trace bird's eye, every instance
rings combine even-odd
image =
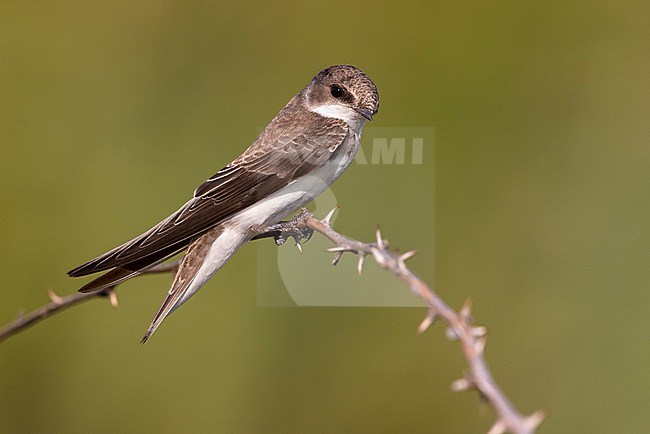
[[[343,96],[344,92],[342,88],[336,85],[332,85],[330,89],[331,93],[332,96],[336,98],[341,98],[339,97]]]

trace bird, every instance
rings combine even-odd
[[[193,295],[245,244],[257,234],[256,228],[275,224],[304,206],[327,189],[351,163],[359,149],[362,130],[367,121],[372,121],[379,108],[379,94],[373,81],[357,67],[344,64],[326,68],[317,73],[309,83],[288,102],[244,152],[195,189],[193,196],[175,212],[137,237],[69,271],[68,276],[77,277],[106,272],[80,288],[80,292],[102,291],[139,274],[185,250],[171,287],[142,339],[142,344],[147,341],[167,316],[177,309]]]

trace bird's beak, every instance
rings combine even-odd
[[[359,108],[355,110],[362,116],[369,121],[372,121],[373,119],[374,113],[372,110],[364,108]]]

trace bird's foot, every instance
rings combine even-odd
[[[251,239],[255,240],[265,238],[273,238],[277,246],[283,245],[288,239],[292,238],[295,242],[298,248],[302,253],[302,243],[308,241],[312,236],[315,231],[305,225],[302,214],[298,214],[297,216],[289,220],[279,222],[273,225],[259,227],[254,229],[258,234]]]

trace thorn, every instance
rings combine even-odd
[[[365,257],[365,253],[360,253],[359,256],[358,265],[357,270],[359,275],[362,275],[363,268]]]
[[[337,246],[335,247],[334,247],[326,249],[326,252],[335,253],[342,253],[351,250],[347,247],[341,246]]]
[[[296,242],[296,246],[301,254],[303,254],[303,251],[302,246],[300,242]]]
[[[546,412],[542,410],[538,410],[530,416],[526,418],[525,423],[526,427],[533,431],[545,420],[547,416]]]
[[[50,289],[47,290],[47,295],[50,300],[55,304],[57,305],[61,305],[63,303],[63,299],[54,292],[54,290]]]
[[[381,249],[383,249],[385,248],[385,244],[381,233],[380,227],[378,224],[376,231],[377,246]]]
[[[487,335],[487,328],[483,326],[480,326],[476,327],[472,327],[471,332],[472,330],[472,336],[477,338],[484,337]]]
[[[337,251],[333,259],[332,264],[334,266],[336,266],[340,260],[343,254],[343,251]]]
[[[506,425],[501,419],[497,420],[488,433],[489,434],[502,434],[506,432]]]
[[[430,328],[430,326],[434,324],[437,318],[437,316],[434,312],[430,311],[429,312],[420,325],[417,331],[418,335],[422,334]]]
[[[419,252],[416,250],[412,250],[405,253],[400,256],[400,260],[404,262],[417,254]]]
[[[468,297],[464,303],[459,313],[462,320],[463,319],[466,323],[471,323],[471,316],[472,298]]]
[[[329,227],[331,227],[331,220],[335,213],[341,206],[339,205],[337,205],[330,211],[322,221],[325,224]]]
[[[119,307],[118,299],[115,291],[112,287],[108,292],[109,300],[113,308],[117,310]]]
[[[459,392],[463,392],[468,391],[473,388],[473,385],[471,381],[466,378],[461,378],[452,382],[451,387],[452,391],[459,393]]]

